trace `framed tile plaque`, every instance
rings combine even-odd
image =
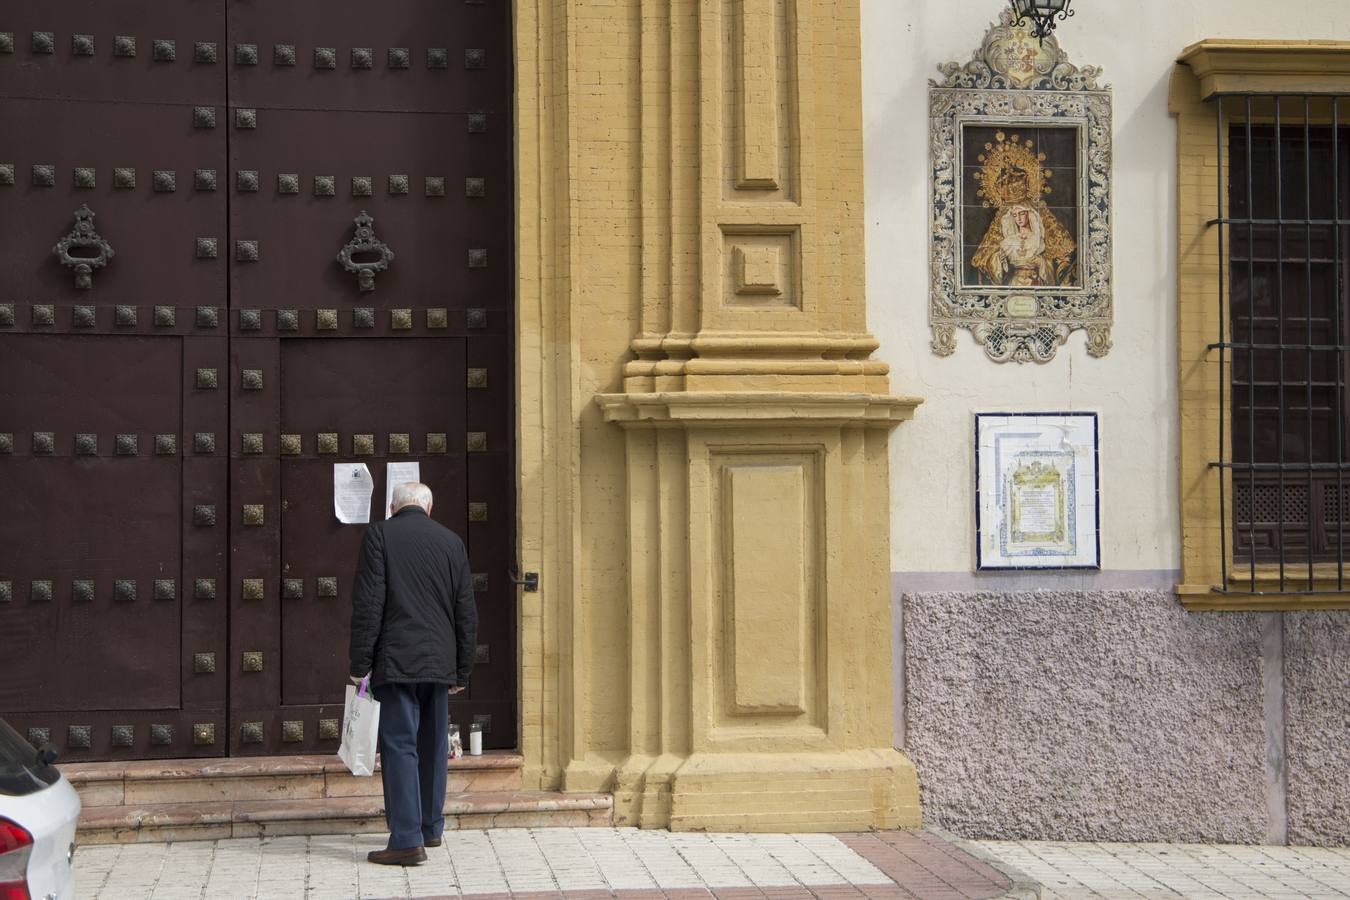
[[[976,464],[976,549],[978,570],[1039,569],[1100,569],[1100,542],[1098,436],[1096,413],[1051,412],[1047,413],[978,413],[975,418]]]
[[[1111,94],[1097,84],[1098,68],[1072,65],[1052,34],[1040,42],[1005,9],[969,62],[942,64],[943,82],[930,82],[930,321],[933,352],[946,357],[956,351],[958,331],[968,330],[992,361],[1048,363],[1073,330],[1085,330],[1089,355],[1102,357],[1110,350],[1113,313],[1111,231]]]

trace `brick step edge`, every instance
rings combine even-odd
[[[333,834],[385,831],[381,798],[358,797],[300,800],[191,802],[112,807],[87,807],[81,814],[76,842],[86,844],[203,840],[271,835]],[[571,794],[523,791],[448,795],[444,808],[447,830],[463,828],[563,826],[609,826],[612,822],[612,796],[600,794]]]
[[[148,804],[156,805],[189,802],[224,802],[306,800],[372,797],[377,801],[383,796],[381,777],[354,777],[345,768],[330,767],[328,771],[302,774],[264,774],[194,775],[165,778],[138,777],[115,780],[76,781],[75,786],[84,807],[131,807]],[[493,794],[517,792],[524,789],[522,769],[503,767],[471,768],[456,766],[447,771],[447,793]]]
[[[57,765],[73,786],[106,781],[188,779],[197,778],[254,777],[336,774],[349,774],[345,764],[335,755],[296,755],[292,756],[141,760],[110,762],[78,762]],[[518,753],[507,751],[491,751],[476,757],[466,755],[458,759],[446,761],[449,772],[497,769],[519,769],[523,767],[523,757]]]

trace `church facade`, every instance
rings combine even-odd
[[[1350,13],[1332,0],[1310,0],[1276,19],[1255,0],[1178,11],[1174,3],[1084,4],[1041,37],[997,0],[467,0],[411,6],[346,33],[324,3],[264,16],[234,1],[115,21],[87,4],[12,10],[0,36],[0,208],[8,296],[0,297],[0,476],[14,521],[0,557],[0,632],[24,676],[0,688],[0,715],[74,761],[333,753],[338,742],[346,622],[341,613],[360,530],[333,520],[330,475],[389,480],[415,461],[445,523],[467,536],[485,628],[472,692],[452,703],[452,719],[523,755],[526,788],[612,793],[615,823],[678,830],[853,830],[938,824],[972,837],[1328,843],[1350,840],[1347,740],[1350,618],[1342,525],[1350,179]]]

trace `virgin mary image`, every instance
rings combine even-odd
[[[1022,141],[1016,133],[1008,140],[1003,132],[997,132],[997,144],[985,143],[985,153],[978,156],[983,168],[973,175],[980,186],[978,193],[984,206],[996,208],[995,215],[971,259],[971,265],[995,284],[1024,287],[1070,286],[1074,283],[1073,259],[1077,246],[1068,231],[1045,205],[1042,197],[1053,192],[1047,182],[1052,172],[1041,167],[1046,157],[1035,152],[1031,140]]]

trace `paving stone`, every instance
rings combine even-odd
[[[588,828],[519,829],[446,831],[444,846],[430,850],[425,865],[409,869],[377,867],[364,862],[367,851],[385,846],[385,834],[291,836],[85,847],[76,855],[77,897],[157,898],[162,897],[451,897],[473,900],[565,898],[569,900],[768,900],[881,898],[981,898],[1001,895],[1013,882],[996,867],[934,833],[889,833],[850,835],[713,835]],[[1281,897],[1350,897],[1350,849],[1158,844],[1109,844],[988,841],[969,846],[1042,882],[1044,897],[1071,900],[1095,896]]]
[[[981,848],[1042,882],[1046,889],[1045,896],[1075,900],[1104,894],[1114,896],[1159,896],[1171,893],[1189,898],[1288,897],[1350,897],[1350,848],[1265,847],[1252,845],[1118,844],[1066,844],[1046,842],[979,842]]]

